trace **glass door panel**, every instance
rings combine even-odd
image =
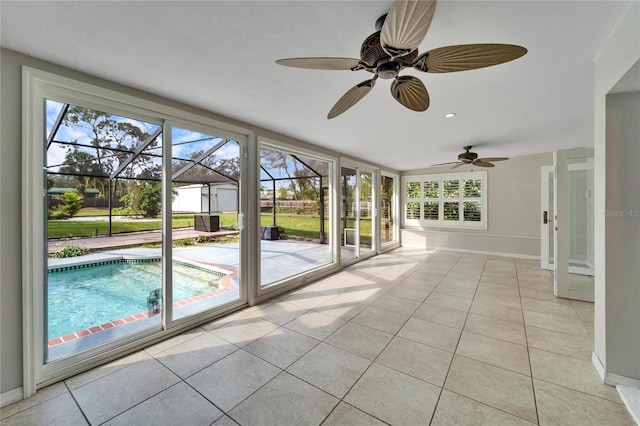
[[[373,248],[373,173],[366,171],[360,171],[359,176],[359,190],[358,217],[359,239],[359,256],[371,252]]]
[[[394,213],[395,209],[394,202],[394,178],[389,176],[381,175],[380,180],[381,207],[380,216],[380,239],[382,245],[395,241],[394,228]]]
[[[105,345],[143,331],[161,329],[163,271],[161,262],[162,238],[160,213],[163,207],[161,194],[162,144],[162,126],[134,118],[46,99],[46,165],[44,179],[47,187],[45,228],[48,251],[44,294],[44,362],[49,363],[101,345]]]
[[[593,163],[569,164],[569,183],[570,187],[569,222],[570,229],[569,272],[577,274],[594,275],[594,232],[593,185]]]
[[[357,192],[357,171],[355,168],[341,167],[341,219],[340,223],[341,253],[341,262],[353,260],[358,256],[357,249],[359,237],[358,233],[357,214],[358,195]]]
[[[171,297],[173,320],[210,310],[230,302],[239,300],[240,235],[237,226],[240,174],[240,147],[237,141],[192,129],[175,127],[171,127],[171,136],[172,236],[172,268]]]
[[[265,288],[277,282],[329,264],[333,261],[329,237],[331,214],[329,198],[329,179],[332,168],[329,161],[306,154],[288,152],[271,145],[262,144],[260,151],[260,200],[261,222],[260,242],[261,254],[261,287]]]

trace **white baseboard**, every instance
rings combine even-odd
[[[603,383],[605,382],[605,376],[606,372],[604,367],[595,352],[592,352],[592,356],[591,359],[594,366],[600,378]]]
[[[14,389],[0,394],[0,407],[4,407],[11,404],[19,401],[23,399],[23,387],[19,387]]]
[[[514,253],[507,253],[490,251],[474,250],[456,248],[446,247],[430,246],[425,247],[419,247],[428,250],[436,250],[456,252],[476,254],[487,255],[491,256],[516,258],[536,260],[540,260],[540,256],[527,255]],[[408,248],[418,247],[409,245]]]

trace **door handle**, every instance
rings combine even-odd
[[[548,213],[547,211],[543,211],[543,224],[547,224],[548,222]]]

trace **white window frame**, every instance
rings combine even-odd
[[[25,66],[22,71],[23,78],[22,209],[24,217],[22,229],[23,351],[23,396],[26,398],[34,394],[37,389],[79,372],[117,358],[212,318],[247,305],[247,299],[255,289],[240,290],[240,299],[222,306],[217,312],[194,315],[185,319],[179,319],[145,331],[45,364],[43,349],[44,293],[42,284],[46,273],[46,247],[44,239],[45,221],[43,214],[46,210],[44,202],[46,192],[42,175],[46,148],[39,141],[43,141],[45,129],[44,100],[49,99],[78,104],[86,107],[132,117],[165,126],[169,123],[187,123],[191,125],[216,130],[217,134],[237,140],[244,147],[255,146],[255,135],[253,131],[179,109],[76,80]],[[243,152],[241,181],[249,185],[256,180],[246,164],[255,162],[255,154],[250,150]],[[252,273],[247,250],[241,250],[241,262],[248,277]],[[248,190],[241,193],[241,209],[247,210],[252,201]],[[250,241],[248,227],[241,229],[241,240]],[[165,159],[170,158],[170,144],[163,143]],[[170,219],[168,216],[163,226],[170,239]],[[164,179],[170,178],[167,165],[164,163]],[[170,198],[169,191],[165,188],[165,200]],[[164,274],[170,288],[170,274]],[[164,141],[170,140],[165,131]],[[169,253],[164,248],[163,257]]]
[[[482,229],[487,230],[487,171],[474,171],[474,172],[415,175],[402,177],[402,218],[404,227],[412,228]],[[481,207],[481,221],[464,221],[464,202],[479,202]],[[481,197],[464,197],[464,180],[481,179]],[[459,219],[455,221],[449,220],[444,220],[444,202],[457,202],[459,206]],[[452,180],[459,180],[459,192],[458,197],[452,198],[444,197],[443,183]],[[438,202],[438,220],[424,220],[424,206],[425,202]],[[418,202],[420,207],[420,219],[407,219],[407,205],[411,202]],[[438,182],[438,197],[425,197],[424,190],[424,183],[433,181]],[[409,182],[418,182],[420,186],[419,197],[408,197],[406,188]]]

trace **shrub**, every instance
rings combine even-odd
[[[66,258],[79,256],[87,254],[88,250],[84,248],[76,246],[70,245],[66,246],[52,254],[52,257],[57,258]]]

